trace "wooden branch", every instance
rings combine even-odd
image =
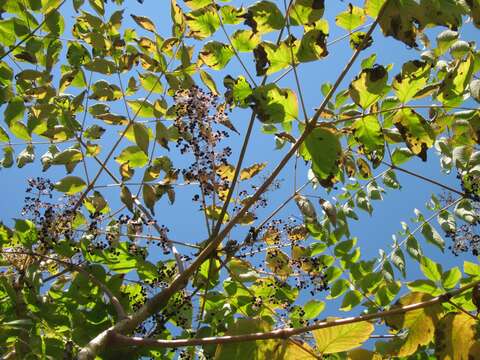
[[[216,345],[222,344],[274,339],[288,339],[293,336],[306,333],[315,330],[384,318],[390,316],[402,314],[412,311],[447,302],[450,302],[451,298],[464,292],[479,284],[479,280],[468,285],[433,298],[429,300],[384,311],[329,321],[321,321],[311,325],[299,328],[283,328],[266,332],[262,332],[239,335],[210,337],[201,338],[166,340],[124,336],[113,331],[108,333],[110,346],[132,346],[154,348],[174,348],[190,346]]]

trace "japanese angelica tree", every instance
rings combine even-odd
[[[476,47],[480,17],[480,0],[367,0],[347,4],[321,0],[243,1],[190,0],[139,4],[122,0],[0,0],[0,100],[3,116],[0,130],[2,179],[8,179],[12,167],[21,168],[27,188],[23,209],[16,219],[4,218],[0,228],[0,352],[4,359],[172,359],[480,359],[477,313],[480,307],[479,223],[480,144],[480,54]],[[423,214],[414,203],[415,216],[393,240],[364,238],[355,234],[362,210],[373,216],[368,224],[375,224],[374,202],[401,188],[398,174],[429,187],[431,197]],[[417,160],[439,164],[443,172],[457,174],[457,179],[408,169]],[[382,53],[389,44],[402,44],[405,53],[394,64],[382,63]],[[169,24],[155,20],[147,9],[166,6],[170,9]],[[343,48],[349,54],[341,66],[324,65]],[[305,76],[318,80],[317,93],[305,94]],[[360,251],[374,241],[381,255]],[[191,228],[192,238],[179,239],[180,227]],[[182,217],[175,227],[172,213]]]

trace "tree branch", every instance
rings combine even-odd
[[[434,305],[449,302],[451,298],[468,290],[480,283],[480,280],[468,285],[422,302],[408,305],[385,311],[381,311],[369,314],[328,321],[323,321],[307,326],[299,328],[285,328],[277,329],[272,331],[246,334],[240,335],[209,337],[193,339],[187,339],[165,340],[125,336],[112,331],[109,335],[110,344],[117,346],[137,346],[152,348],[174,348],[190,346],[213,345],[232,343],[237,343],[251,341],[275,339],[287,339],[293,336],[306,333],[315,330],[384,318],[390,316],[402,314]]]

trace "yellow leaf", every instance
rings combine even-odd
[[[219,220],[221,213],[222,208],[217,206],[209,205],[211,206],[206,207],[206,211],[207,217],[208,217],[215,220]],[[223,223],[227,222],[229,220],[229,216],[226,212],[223,218]]]
[[[382,356],[378,354],[368,350],[362,349],[357,349],[350,351],[348,354],[348,360],[382,360]]]
[[[437,304],[432,306],[411,311],[404,314],[390,316],[385,319],[387,325],[397,330],[404,329],[408,330],[407,336],[399,342],[399,346],[395,346],[389,352],[395,356],[408,356],[414,354],[419,346],[428,344],[433,340],[435,327],[443,310],[441,306]],[[430,294],[414,292],[401,298],[397,303],[396,307],[401,307],[426,301],[432,298]]]
[[[316,341],[316,345],[321,354],[331,354],[346,351],[360,346],[365,341],[369,339],[370,335],[374,330],[374,326],[368,322],[359,322],[350,324],[335,326],[327,328],[315,330],[312,332]]]
[[[268,248],[266,255],[266,263],[269,269],[277,275],[283,278],[288,277],[292,272],[292,270],[289,261],[289,256],[282,252],[282,251],[275,248]]]
[[[232,181],[234,176],[235,168],[233,165],[229,164],[222,164],[216,168],[216,172],[219,177],[223,180],[229,181],[230,182]]]
[[[156,29],[154,23],[148,17],[138,16],[131,14],[131,16],[136,23],[144,29],[151,32],[156,32]]]
[[[277,228],[273,227],[268,227],[266,231],[264,232],[263,236],[263,240],[269,245],[278,244],[280,241],[280,234]]]
[[[473,360],[480,359],[480,346],[476,340],[477,336],[476,328],[477,322],[471,317],[463,313],[449,313],[444,318],[439,321],[435,334],[435,344],[436,348],[435,353],[436,357],[441,360]]]
[[[241,169],[240,175],[240,179],[242,180],[246,180],[251,178],[258,174],[258,173],[266,167],[267,163],[258,163],[249,167],[242,170]]]

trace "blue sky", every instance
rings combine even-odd
[[[402,186],[402,190],[389,190],[382,201],[374,202],[374,212],[372,217],[358,211],[361,216],[360,222],[351,221],[352,234],[358,237],[362,252],[367,258],[376,258],[380,248],[388,252],[392,243],[391,235],[401,229],[400,221],[411,223],[415,207],[428,214],[425,205],[432,193],[439,194],[443,190],[420,180],[398,173],[398,178]],[[205,239],[206,235],[203,216],[191,199],[196,190],[189,187],[177,188],[175,205],[169,207],[165,198],[156,205],[156,217],[159,223],[167,225],[171,230],[170,234],[173,239],[189,242],[194,242]],[[311,116],[323,97],[320,90],[322,83],[334,82],[352,52],[346,39],[329,46],[330,56],[320,61],[301,65],[298,71],[307,110]],[[22,169],[0,169],[0,211],[2,220],[11,225],[11,219],[20,216],[26,183],[26,177],[45,176],[58,181],[64,174],[63,169],[53,167],[44,175],[38,160],[47,147],[40,145],[37,149],[37,160]],[[395,64],[390,76],[397,74],[403,61],[419,58],[420,51],[408,48],[403,44],[391,38],[385,39],[377,29],[374,35],[375,44],[361,55],[360,60],[375,52],[379,64]],[[158,31],[164,37],[170,37],[170,10],[168,1],[145,0],[143,5],[134,0],[126,0],[124,5],[126,25],[133,26],[129,13],[150,17],[156,23]],[[287,147],[276,152],[273,137],[262,133],[260,124],[256,122],[254,132],[243,166],[248,166],[254,163],[268,161],[272,166],[286,153]],[[434,149],[430,149],[428,163],[423,163],[419,160],[413,160],[404,165],[408,169],[425,175],[456,188],[460,187],[454,176],[441,173]],[[291,161],[281,174],[282,188],[268,194],[269,208],[257,214],[261,219],[290,195],[293,189],[292,173],[295,162]],[[325,18],[329,20],[331,31],[329,41],[342,37],[346,32],[334,25],[334,15],[348,6],[344,1],[326,1]],[[445,265],[443,269],[462,263],[447,251],[443,255],[429,244],[425,245],[420,235],[422,246],[429,256]],[[223,77],[228,74],[235,77],[244,73],[237,60],[233,57],[227,68],[217,73],[210,71],[214,76],[221,91]],[[249,121],[250,111],[237,109],[232,113],[232,121],[241,134]],[[111,199],[111,207],[115,210],[119,205],[117,188],[101,189],[105,197]],[[230,162],[235,164],[242,137],[233,134],[232,140],[233,154]],[[69,0],[62,10],[68,26],[75,15]],[[290,204],[279,214],[284,218],[299,214],[294,204]],[[279,82],[279,86],[295,88],[292,72]],[[467,26],[461,35],[467,40],[478,38],[478,33],[474,33],[471,26]],[[299,160],[298,184],[306,181],[306,168]],[[349,73],[341,89],[346,88],[347,84],[359,70],[359,60]],[[248,228],[244,227],[231,233],[233,239],[242,240]],[[113,144],[114,134],[110,133],[102,142],[104,150]],[[252,73],[255,72],[251,54],[242,54]],[[320,188],[316,190],[308,189],[305,193],[328,197],[324,190]],[[105,185],[113,182],[103,174],[96,185]],[[224,35],[219,29],[214,38],[226,43]],[[421,276],[416,265],[409,261],[414,275]],[[111,159],[111,165],[117,175],[117,164]],[[78,166],[75,173],[83,176],[82,167]],[[89,164],[95,172],[98,167],[90,160]],[[165,150],[159,149],[158,155],[168,155]],[[172,154],[172,161],[183,162]],[[121,104],[113,110],[122,112]],[[17,153],[22,150],[23,146],[16,146]],[[227,31],[233,32],[233,27],[227,27]],[[278,6],[283,8],[283,2],[279,1]],[[107,9],[107,18],[112,10]],[[95,75],[95,80],[104,77]],[[278,77],[279,73],[273,75],[272,79]],[[129,141],[123,141],[123,148]],[[232,4],[242,4],[239,0]],[[72,38],[67,32],[66,37]],[[124,77],[124,83],[129,79]]]

